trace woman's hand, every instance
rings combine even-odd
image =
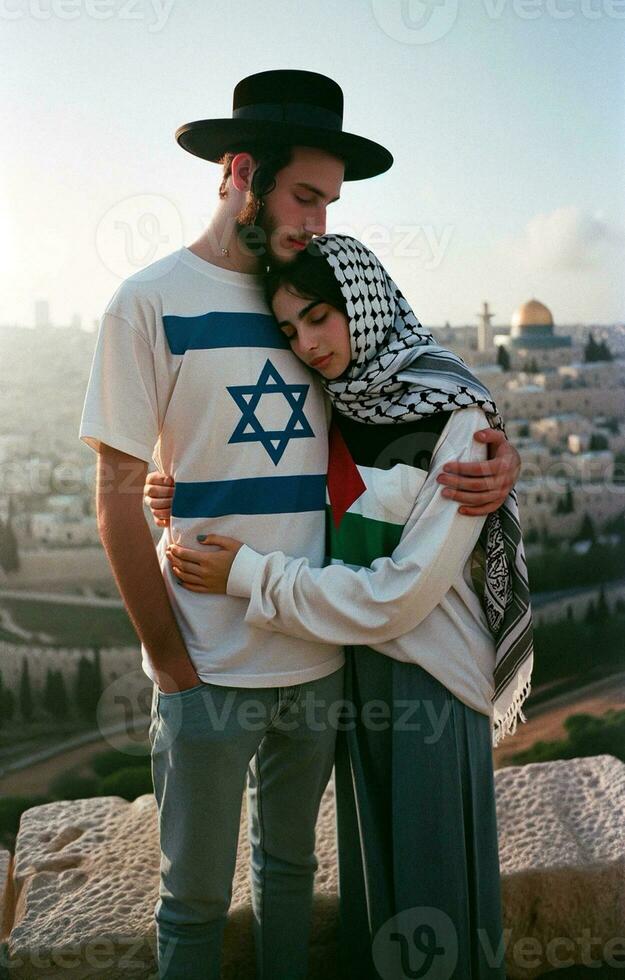
[[[144,503],[150,508],[154,522],[159,527],[169,526],[171,514],[172,501],[174,496],[175,482],[173,478],[158,471],[148,473],[144,487]]]
[[[219,550],[209,551],[184,548],[174,544],[167,548],[166,553],[174,574],[181,585],[189,590],[194,592],[216,594],[226,594],[226,587],[231,567],[237,554],[244,543],[235,539],[210,534],[204,536],[201,543],[205,546],[209,545],[217,546]],[[203,537],[198,535],[198,541]]]
[[[473,516],[485,515],[498,509],[503,503],[518,479],[521,467],[521,460],[518,452],[507,439],[502,431],[491,427],[475,432],[474,438],[488,443],[489,458],[485,461],[467,462],[450,462],[445,465],[442,472],[437,477],[438,482],[446,485],[442,495],[458,501],[463,505],[459,509],[460,513]]]

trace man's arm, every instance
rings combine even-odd
[[[160,688],[165,694],[188,688],[201,683],[188,654],[170,604],[151,535],[143,511],[143,490],[147,469],[146,462],[102,443],[97,460],[97,483],[96,494],[98,531],[120,592],[134,626],[149,655]]]
[[[476,432],[474,438],[478,441],[488,444],[489,459],[482,462],[467,462],[451,461],[445,465],[444,470],[436,479],[446,487],[442,492],[444,496],[457,501],[460,505],[459,513],[472,516],[485,515],[496,510],[502,505],[517,481],[521,470],[521,461],[518,451],[507,439],[503,431],[489,427]]]

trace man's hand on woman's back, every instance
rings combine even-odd
[[[175,483],[173,477],[164,474],[159,471],[154,471],[147,474],[144,490],[144,502],[150,508],[154,522],[158,526],[163,527],[168,526],[170,522],[172,502],[174,493]]]
[[[521,467],[521,460],[518,452],[500,429],[488,428],[475,433],[474,438],[488,442],[489,457],[486,461],[470,462],[450,462],[445,465],[444,472],[438,475],[437,481],[445,485],[443,495],[460,502],[460,512],[467,515],[476,516],[487,514],[496,510],[502,505],[518,479]]]

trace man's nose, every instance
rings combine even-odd
[[[316,210],[317,211],[306,220],[306,230],[309,234],[318,235],[323,235],[326,231],[326,207],[322,206]]]

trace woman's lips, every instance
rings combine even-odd
[[[322,367],[326,366],[328,362],[329,362],[333,355],[332,353],[329,354],[310,362],[310,366],[316,368]]]

